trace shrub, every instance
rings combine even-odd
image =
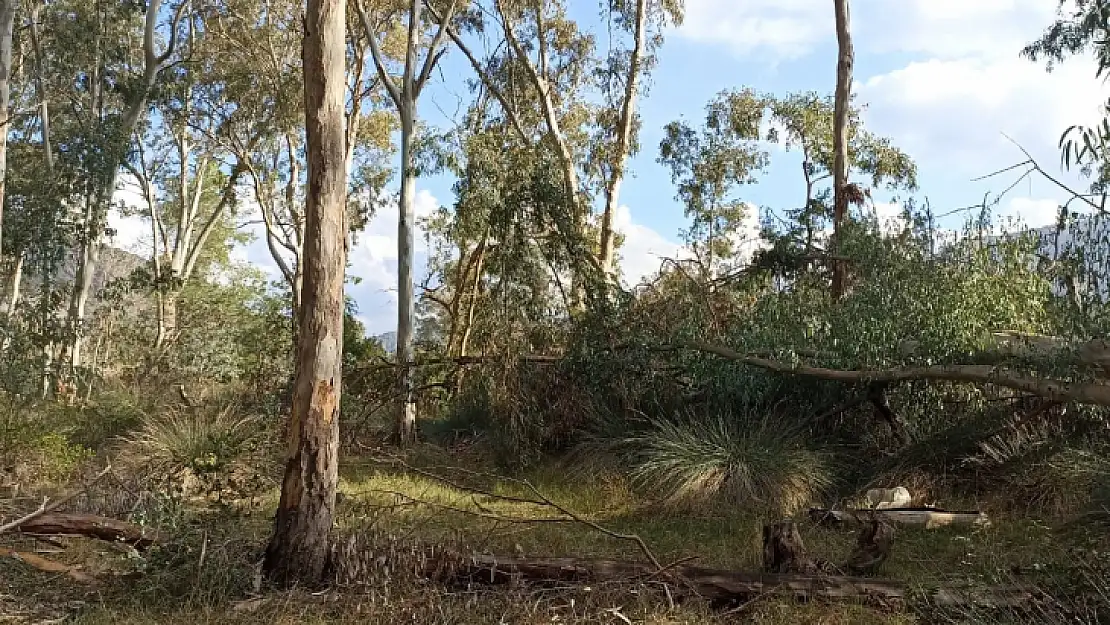
[[[133,463],[143,465],[149,477],[185,494],[199,493],[220,495],[225,490],[237,494],[249,494],[262,486],[267,472],[265,468],[264,439],[267,432],[260,417],[238,415],[234,406],[229,406],[214,414],[170,412],[164,415],[145,419],[137,433],[125,439],[127,457]]]
[[[792,514],[808,505],[832,487],[832,455],[827,452],[808,448],[798,430],[763,417],[718,412],[702,417],[687,415],[677,418],[648,417],[648,427],[619,441],[618,446],[628,455],[632,465],[631,475],[635,483],[662,495],[664,502],[673,505],[694,504],[719,499],[735,505],[758,507],[780,514]]]

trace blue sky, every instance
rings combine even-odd
[[[1089,59],[1072,59],[1052,72],[1017,56],[1022,46],[1039,35],[1052,20],[1057,2],[1042,0],[852,0],[852,28],[856,52],[854,93],[864,109],[865,127],[890,138],[919,163],[920,199],[928,198],[936,214],[980,202],[985,193],[1003,191],[1016,176],[1005,176],[979,183],[971,179],[1022,161],[1024,157],[1002,134],[1011,136],[1060,179],[1078,184],[1075,177],[1060,171],[1056,139],[1069,124],[1094,122],[1110,91],[1095,75]],[[658,267],[660,256],[673,256],[679,248],[679,232],[686,224],[667,171],[654,161],[663,125],[681,117],[699,123],[705,103],[723,89],[746,87],[777,94],[813,90],[830,93],[835,83],[836,47],[832,3],[827,0],[687,0],[685,24],[668,31],[647,99],[640,102],[643,151],[630,162],[631,175],[623,187],[617,225],[627,237],[620,262],[626,282],[634,283]],[[396,208],[382,210],[351,250],[352,272],[364,280],[349,289],[370,332],[392,331],[396,316]],[[420,115],[431,123],[445,124],[470,98],[464,81],[472,75],[464,57],[452,50],[421,98]],[[773,151],[769,174],[741,194],[754,205],[784,208],[798,205],[802,193],[797,157]],[[1001,214],[1021,217],[1030,227],[1050,223],[1064,192],[1035,177],[1010,191],[1000,205]],[[452,179],[441,176],[418,181],[418,213],[453,202]],[[607,44],[598,17],[599,0],[569,0],[573,16],[597,33],[602,47]],[[273,271],[273,263],[261,238],[238,255]],[[956,214],[941,225],[958,228],[964,216]],[[418,239],[418,275],[423,275],[424,252]]]

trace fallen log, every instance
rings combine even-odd
[[[808,513],[811,520],[818,523],[833,524],[849,523],[858,524],[868,522],[873,518],[877,518],[898,524],[922,527],[928,529],[949,526],[980,525],[989,525],[990,521],[986,514],[980,511],[950,511],[933,508],[890,508],[874,510],[870,509],[829,510],[818,508],[811,508]]]
[[[150,529],[131,523],[111,518],[94,515],[50,512],[36,516],[21,523],[12,529],[23,534],[53,536],[61,535],[89,537],[111,542],[120,542],[128,544],[138,549],[145,549],[160,541],[160,537]]]
[[[429,562],[427,568],[444,582],[497,585],[521,582],[544,583],[558,582],[572,583],[627,582],[647,581],[670,582],[680,595],[685,591],[712,601],[740,601],[772,594],[784,595],[803,600],[817,599],[834,600],[872,600],[885,604],[904,601],[921,601],[937,607],[955,607],[973,605],[981,607],[1007,608],[1024,606],[1035,598],[1034,590],[1023,586],[979,587],[964,583],[943,585],[931,590],[914,587],[897,580],[825,575],[753,573],[680,565],[660,571],[647,564],[624,561],[565,558],[499,558],[494,556],[474,555],[445,562],[442,556]]]
[[[10,557],[41,571],[52,573],[60,573],[65,574],[74,580],[81,583],[92,584],[98,582],[95,578],[81,571],[78,567],[50,560],[33,553],[0,547],[0,556]]]

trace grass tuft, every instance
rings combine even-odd
[[[833,486],[831,454],[806,447],[796,431],[765,417],[741,418],[725,413],[718,413],[702,417],[672,418],[649,418],[650,427],[621,441],[621,447],[629,451],[633,461],[632,478],[637,485],[661,494],[666,504],[681,506],[721,499],[732,504],[764,509],[779,514],[794,514],[818,499]]]

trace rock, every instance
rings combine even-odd
[[[903,487],[899,486],[894,488],[880,488],[868,490],[866,494],[866,503],[868,507],[878,509],[884,509],[908,507],[911,504],[912,498],[908,490]]]

